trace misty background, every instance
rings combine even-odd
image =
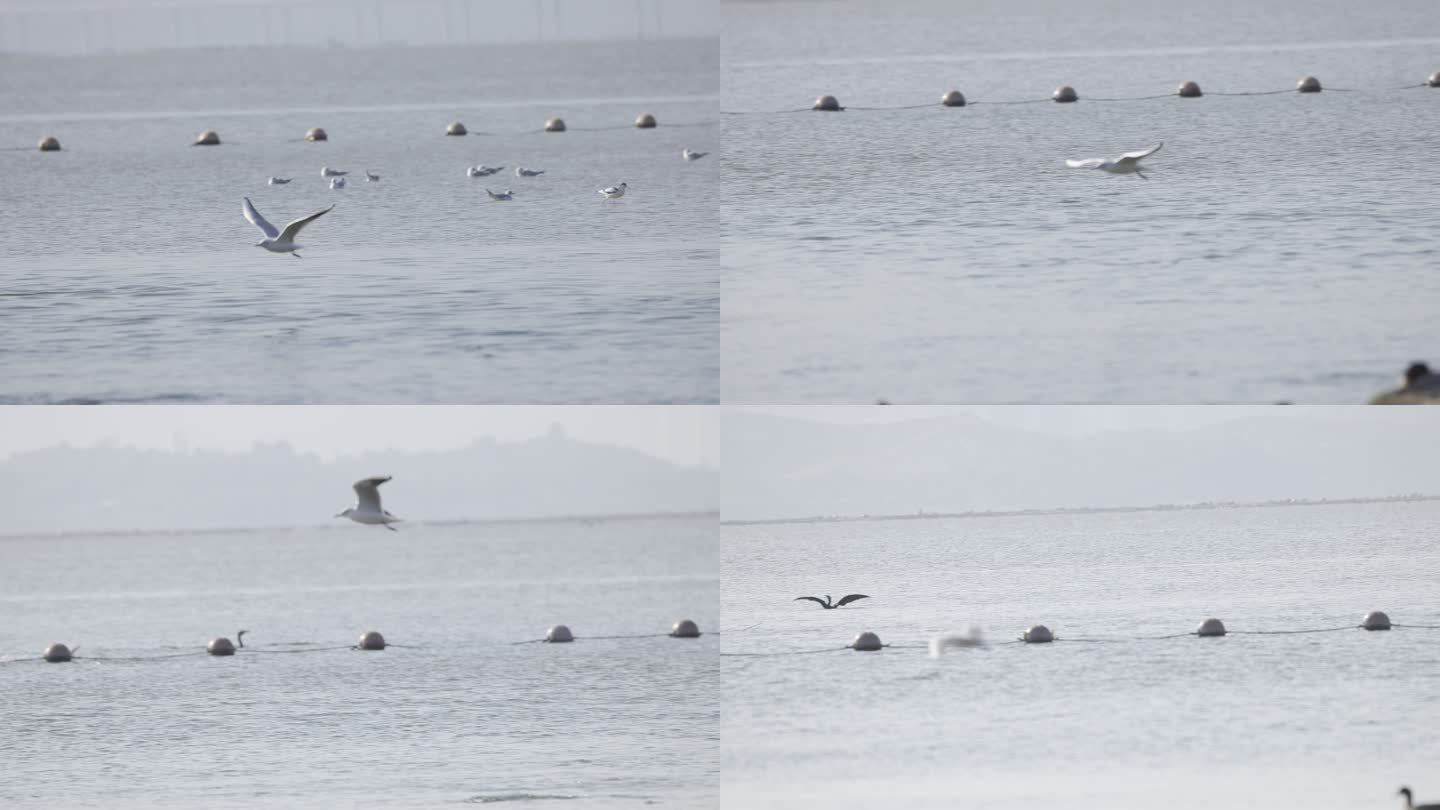
[[[356,47],[458,45],[480,43],[718,37],[720,10],[716,0],[291,0],[11,0],[0,4],[0,52],[84,55],[156,49],[238,47]]]
[[[728,411],[723,420],[725,458],[721,502],[722,519],[732,520],[1134,506],[1307,499],[1375,498],[1440,493],[1435,460],[1440,457],[1440,409],[1388,408],[1045,406],[1047,407],[923,408],[908,416],[906,408],[778,408]]]
[[[703,461],[713,456],[714,410],[697,408],[545,408],[544,417],[563,416],[540,430],[523,408],[11,408],[0,432],[0,484],[6,518],[1,535],[150,530],[253,528],[353,524],[331,516],[354,503],[353,481],[375,475],[395,476],[381,490],[385,508],[408,521],[502,520],[575,516],[704,512],[717,510],[718,471]],[[168,416],[185,425],[167,448],[158,440],[156,426]],[[84,440],[42,444],[35,436],[64,430],[68,422]],[[310,428],[328,418],[350,432],[347,442]],[[584,429],[587,438],[571,436],[563,415]],[[666,423],[647,435],[650,422]]]

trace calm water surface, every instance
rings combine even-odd
[[[718,638],[672,639],[663,635],[675,619],[689,616],[705,631],[718,630],[717,549],[714,517],[577,523],[409,525],[397,534],[362,526],[284,531],[0,539],[0,661],[0,726],[0,806],[149,807],[161,804],[214,807],[437,807],[521,801],[526,807],[713,808],[718,801]],[[247,628],[246,649],[231,659],[199,653],[208,638]],[[67,641],[83,657],[65,666],[22,660],[53,640]],[[579,639],[571,645],[519,644],[559,621],[569,625]],[[326,648],[351,644],[367,629],[380,629],[395,647],[379,653]],[[647,638],[586,641],[585,636],[642,635]],[[168,655],[156,660],[97,660]]]
[[[1391,384],[1407,361],[1435,356],[1440,256],[1434,189],[1440,178],[1440,91],[1418,87],[1439,65],[1440,19],[1420,0],[1384,3],[1359,16],[1339,0],[1189,5],[1055,0],[1040,2],[796,2],[726,4],[722,60],[725,112],[725,139],[723,385],[726,398],[747,401],[1048,402],[1360,402]],[[1115,155],[1163,141],[1148,180],[1065,168],[1065,158]],[[1196,80],[1207,93],[1286,90],[1307,73],[1344,92],[1106,102],[1091,99],[1168,94],[1183,80]],[[840,114],[796,112],[826,92],[852,108]],[[943,109],[937,100],[956,87],[973,102],[1040,101]],[[1074,85],[1082,100],[1070,106],[1043,101],[1062,83]],[[926,104],[903,112],[858,109]]]
[[[1354,627],[1366,611],[1381,607],[1398,623],[1440,625],[1440,555],[1432,541],[1440,504],[1428,502],[1194,511],[731,526],[722,533],[722,608],[724,612],[722,750],[725,804],[740,807],[1088,808],[1227,807],[1389,808],[1400,785],[1440,794],[1440,741],[1432,731],[1440,710],[1440,630],[1400,629],[1378,634],[1350,628],[1328,633],[1085,643],[1066,639],[1154,636],[1191,631],[1207,616],[1221,617],[1231,631]],[[1051,645],[997,644],[931,658],[923,647],[933,635],[961,632],[973,621],[995,642],[1009,642],[1030,624],[1045,623],[1063,640]],[[794,596],[865,592],[872,598],[829,612]],[[864,629],[895,646],[875,654],[840,649]],[[730,654],[826,650],[830,652],[753,657]]]
[[[718,397],[719,262],[715,160],[682,161],[681,149],[716,150],[717,44],[702,40],[420,49],[174,51],[84,58],[0,57],[0,165],[0,209],[13,227],[0,228],[0,340],[8,349],[0,402],[714,402]],[[260,233],[239,214],[243,195],[277,226],[334,203],[336,209],[302,233],[302,261],[256,248]],[[331,192],[319,173],[322,165],[352,171],[348,188]],[[224,145],[198,149],[188,144],[205,127],[218,130]],[[32,147],[42,133],[56,134],[65,151],[43,155]],[[501,175],[471,180],[464,169],[481,163],[508,167]],[[625,181],[631,193],[621,200],[605,201],[594,190]],[[540,125],[551,115],[564,116],[571,131],[543,134]],[[301,137],[311,126],[324,126],[331,140],[308,144]],[[654,131],[630,126],[642,110],[660,120]],[[472,136],[444,138],[450,120],[464,121]],[[513,188],[511,203],[492,203],[483,191]],[[522,165],[547,171],[533,180],[512,175]],[[270,175],[294,178],[289,186],[266,186]],[[383,176],[378,184],[363,181],[367,168]]]

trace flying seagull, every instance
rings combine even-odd
[[[376,182],[380,181],[381,177],[377,174],[373,173],[366,169],[365,174],[367,182]]]
[[[690,161],[698,160],[708,155],[708,152],[696,151],[686,148],[681,152],[685,160]]]
[[[321,174],[322,178],[340,177],[348,174],[350,172],[331,169],[328,167],[322,167]]]
[[[607,198],[612,199],[623,197],[627,188],[627,183],[623,182],[616,186],[608,187],[597,190],[599,194]]]
[[[1072,168],[1083,168],[1100,169],[1113,174],[1136,174],[1143,179],[1147,179],[1141,170],[1140,160],[1157,152],[1163,147],[1163,141],[1148,150],[1135,151],[1122,154],[1119,158],[1112,160],[1097,158],[1081,160],[1067,159],[1066,164]]]
[[[243,212],[246,219],[261,230],[268,237],[255,245],[264,248],[271,252],[282,253],[289,252],[297,258],[302,258],[295,251],[303,247],[293,241],[304,226],[333,209],[333,205],[316,213],[288,223],[282,231],[277,229],[256,210],[247,196],[243,201]]]
[[[866,595],[860,594],[852,594],[842,597],[839,601],[832,604],[830,595],[826,594],[823,600],[813,596],[804,596],[796,598],[794,601],[809,600],[821,605],[825,610],[834,609],[860,599],[870,598]]]
[[[335,177],[330,179],[329,188],[333,190],[345,188],[347,180],[343,177]]]
[[[381,525],[392,531],[396,531],[390,524],[401,520],[382,508],[378,487],[390,480],[391,476],[368,478],[355,482],[353,486],[357,496],[357,505],[338,514],[334,517],[347,517],[353,521],[364,524]]]

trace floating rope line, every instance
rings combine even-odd
[[[764,653],[719,653],[723,657],[765,657],[814,654],[821,653],[842,651],[852,649],[846,645],[845,647],[828,648],[802,651],[787,651]]]

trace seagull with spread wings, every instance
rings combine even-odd
[[[1149,149],[1125,153],[1115,159],[1092,158],[1083,160],[1067,159],[1066,164],[1072,168],[1082,168],[1099,169],[1112,174],[1135,174],[1143,179],[1147,179],[1141,169],[1139,161],[1159,151],[1163,146],[1163,141]]]
[[[283,230],[278,229],[268,221],[256,210],[248,197],[243,200],[243,213],[246,219],[261,230],[267,237],[256,245],[276,253],[290,253],[297,258],[301,258],[295,251],[303,247],[293,241],[304,226],[333,209],[333,205],[316,213],[293,221],[287,224]]]
[[[830,595],[826,594],[823,600],[817,597],[811,596],[804,596],[796,598],[794,601],[809,600],[821,605],[821,607],[828,610],[837,608],[860,599],[870,598],[866,595],[860,594],[852,594],[844,596],[836,602],[832,604]]]
[[[392,531],[397,531],[389,524],[402,521],[382,508],[378,487],[391,479],[391,476],[367,478],[354,483],[353,488],[357,496],[357,505],[338,514],[334,517],[347,517],[353,521],[364,524],[381,525]]]

